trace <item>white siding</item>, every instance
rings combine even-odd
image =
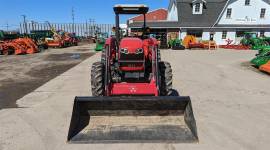
[[[218,23],[219,24],[239,24],[243,25],[243,24],[247,25],[262,24],[269,24],[270,26],[270,5],[262,0],[252,0],[250,1],[250,5],[246,6],[245,4],[245,0],[231,0],[231,1],[227,7],[224,11],[221,18]],[[232,8],[232,12],[230,20],[226,18],[227,10],[227,8]],[[261,8],[266,8],[265,18],[261,19],[260,16]]]
[[[202,36],[202,40],[209,40],[210,38],[210,32],[203,32]]]
[[[265,32],[265,36],[270,37],[270,32]]]
[[[179,38],[183,40],[187,34],[187,32],[180,32],[179,37]]]
[[[222,39],[222,31],[218,31],[220,32],[216,32],[214,36],[214,40],[217,44],[218,45],[226,45],[227,44],[226,40],[231,39],[229,40],[233,40],[233,44],[235,41],[236,33],[234,32],[227,32],[227,36],[226,39]]]
[[[173,5],[171,9],[169,10],[168,11],[168,15],[167,20],[170,21],[178,21],[178,11],[176,6],[174,2]]]

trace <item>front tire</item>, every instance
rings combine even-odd
[[[173,90],[172,89],[172,84],[173,78],[172,69],[170,63],[166,62],[163,62],[163,61],[159,63],[160,77],[160,95],[163,96],[169,96],[171,95]]]
[[[105,68],[103,63],[99,62],[95,62],[92,66],[91,71],[91,83],[92,95],[95,96],[104,96],[105,92],[104,79]]]

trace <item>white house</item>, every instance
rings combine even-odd
[[[169,32],[170,30],[179,31],[179,38],[184,38],[187,34],[191,35],[195,35],[198,39],[203,40],[210,40],[210,36],[214,40],[220,45],[223,44],[227,44],[228,39],[232,40],[237,44],[243,36],[243,32],[257,32],[259,36],[270,36],[270,0],[170,0],[168,11],[167,21],[155,22],[148,22],[148,26],[151,28],[165,29]],[[128,26],[132,28],[141,26],[141,23],[133,23]]]

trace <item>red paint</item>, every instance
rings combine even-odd
[[[129,67],[120,67],[120,70],[125,71],[143,71],[144,69],[143,63],[141,66]]]
[[[110,96],[113,95],[149,95],[158,96],[158,90],[154,80],[153,80],[149,83],[114,83],[111,85]]]
[[[128,50],[129,53],[133,53],[133,54],[135,53],[137,49],[142,48],[143,44],[143,41],[141,39],[137,38],[123,38],[120,43],[120,49],[124,48]]]
[[[158,90],[159,92],[158,87],[154,78],[154,76],[150,83],[146,82],[147,83],[133,83],[129,82],[115,83],[109,83],[109,85],[105,87],[106,91],[106,96],[121,95],[150,95],[157,96],[159,95]],[[138,38],[125,38],[120,41],[119,49],[124,48],[128,49],[129,53],[134,53],[136,49],[141,48],[143,48],[144,52],[144,59],[147,59],[152,60],[152,52],[153,48],[157,47],[158,43],[156,39],[152,38],[142,40]],[[113,37],[106,39],[106,43],[104,47],[109,48],[109,52],[110,63],[112,64],[115,60],[117,55],[116,54],[118,47],[117,45],[116,47],[116,39]],[[125,71],[140,71],[140,72],[144,70],[144,63],[134,65],[131,61],[130,66],[120,66],[120,70]],[[118,59],[121,61],[121,58]],[[154,70],[151,71],[155,72]]]
[[[149,21],[156,21],[167,20],[167,14],[168,14],[167,10],[160,8],[162,9],[155,10],[147,13],[146,16],[146,20]],[[143,21],[143,15],[140,15],[133,18],[130,18],[129,21],[139,22]]]
[[[241,50],[249,50],[250,48],[250,46],[238,45],[219,45],[220,48],[228,49]]]

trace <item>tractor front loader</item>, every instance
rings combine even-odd
[[[157,40],[149,37],[145,16],[149,8],[144,5],[117,5],[113,8],[116,15],[116,23],[115,36],[108,38],[105,43],[105,49],[101,59],[102,61],[97,62],[92,65],[91,74],[92,97],[75,97],[72,115],[67,140],[70,143],[155,143],[160,142],[187,143],[198,142],[196,122],[193,113],[190,97],[186,96],[173,96],[172,81],[173,75],[170,63],[161,60]],[[128,37],[120,38],[119,14],[142,14],[144,17],[144,24],[142,28],[142,35],[138,37]]]

